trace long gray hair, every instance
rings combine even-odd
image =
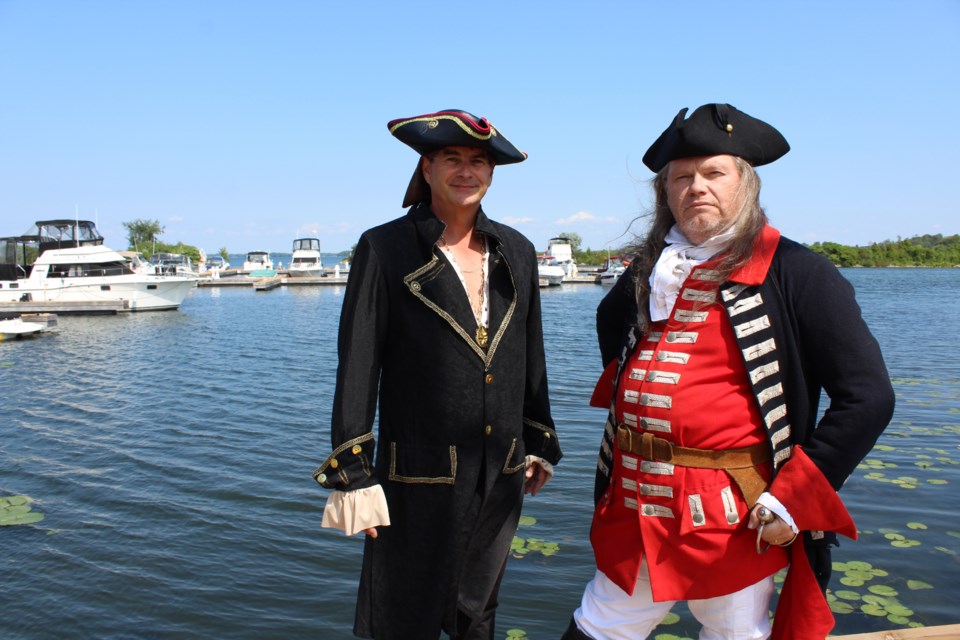
[[[641,332],[645,332],[650,323],[649,301],[650,291],[649,277],[665,245],[665,236],[676,222],[667,202],[666,183],[669,167],[669,163],[651,180],[656,196],[654,210],[645,217],[652,217],[652,222],[645,236],[639,236],[629,250],[634,256],[629,273],[634,279],[638,313],[637,323]],[[761,181],[753,167],[743,159],[734,157],[741,179],[738,196],[741,202],[740,209],[736,217],[736,234],[729,248],[717,267],[723,281],[734,271],[748,261],[753,251],[755,240],[766,224],[768,219],[759,202]]]

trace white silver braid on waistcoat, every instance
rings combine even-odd
[[[757,400],[772,449],[773,467],[775,471],[792,455],[792,448],[790,440],[791,430],[785,400],[783,382],[783,372],[780,368],[777,346],[771,327],[770,317],[765,310],[764,302],[757,286],[749,286],[725,281],[720,287],[721,296],[740,348],[753,393]]]

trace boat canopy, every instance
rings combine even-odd
[[[320,251],[320,242],[318,238],[302,238],[293,240],[293,251],[302,250],[311,250]]]
[[[103,239],[94,222],[86,220],[77,220],[60,219],[54,220],[38,221],[22,235],[22,239],[36,239],[39,243],[40,252],[57,249],[90,245],[103,245]]]

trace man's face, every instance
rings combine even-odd
[[[741,176],[733,156],[727,155],[682,158],[670,162],[666,182],[667,201],[676,222],[686,237],[696,245],[729,228],[735,221],[740,209],[740,190]]]
[[[486,152],[472,147],[446,147],[423,159],[423,175],[431,190],[434,207],[444,209],[474,208],[478,206],[490,186],[494,167]]]

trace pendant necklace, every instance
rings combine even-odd
[[[488,346],[488,331],[486,326],[488,313],[486,296],[487,280],[488,245],[485,234],[480,234],[483,241],[483,248],[480,271],[481,277],[476,306],[470,298],[467,282],[464,274],[476,272],[478,270],[462,270],[451,248],[446,241],[442,232],[438,244],[450,260],[462,283],[470,301],[472,310],[477,324],[475,335],[475,340],[480,347],[484,349]]]

